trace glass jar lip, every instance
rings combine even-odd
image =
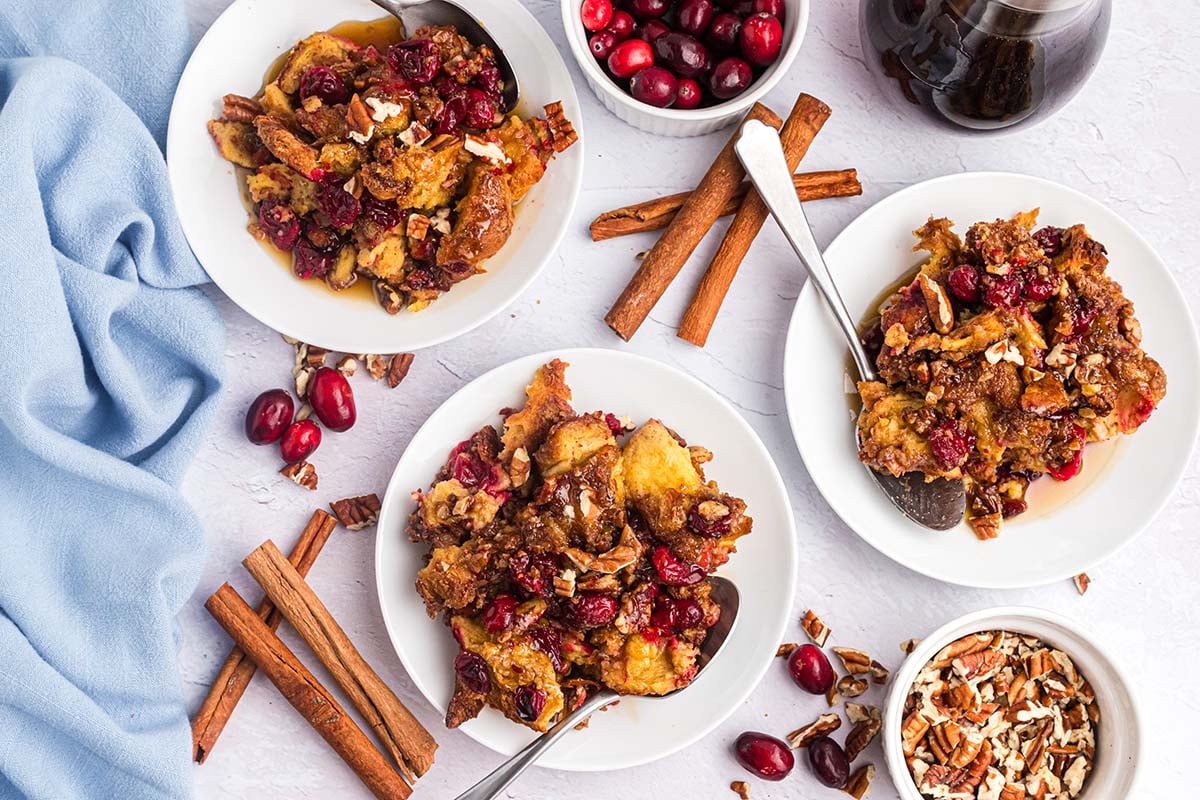
[[[1093,1],[1091,0],[1000,0],[1001,3],[1019,10],[1036,13],[1043,13],[1063,11],[1073,9]]]

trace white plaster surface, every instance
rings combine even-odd
[[[209,550],[207,571],[181,619],[185,641],[181,663],[191,709],[197,707],[229,644],[202,607],[203,599],[226,578],[257,599],[239,561],[268,535],[288,550],[314,506],[350,494],[382,491],[399,455],[422,420],[465,382],[513,357],[560,346],[622,347],[663,360],[699,377],[739,407],[773,454],[788,484],[802,542],[801,572],[793,609],[817,608],[843,644],[864,647],[892,667],[900,663],[899,641],[924,635],[953,616],[994,604],[1032,604],[1082,619],[1117,649],[1137,681],[1148,734],[1140,798],[1191,796],[1200,701],[1190,674],[1200,659],[1200,525],[1200,472],[1194,463],[1169,506],[1136,542],[1092,572],[1093,587],[1083,599],[1069,582],[1026,591],[979,591],[942,585],[895,565],[860,541],[829,509],[806,474],[787,427],[781,383],[783,333],[803,277],[782,239],[769,223],[730,293],[707,349],[701,351],[675,338],[675,324],[718,237],[710,236],[630,345],[619,342],[600,319],[635,267],[634,255],[653,243],[650,235],[592,244],[585,223],[601,210],[692,186],[728,133],[690,140],[661,139],[627,127],[604,110],[586,88],[563,40],[557,0],[525,0],[558,45],[577,80],[584,106],[588,164],[575,222],[541,277],[513,306],[468,336],[418,354],[407,381],[396,391],[357,380],[360,420],[354,430],[329,439],[320,452],[320,492],[307,493],[279,478],[273,448],[252,448],[240,432],[245,406],[258,392],[290,381],[291,351],[278,337],[212,290],[228,327],[226,410],[188,475],[185,491],[205,522]],[[967,170],[1014,170],[1039,175],[1076,187],[1107,203],[1136,227],[1170,264],[1194,312],[1200,308],[1200,267],[1196,264],[1200,162],[1200,3],[1119,3],[1107,52],[1090,84],[1063,112],[1040,127],[1005,138],[976,140],[931,134],[894,110],[871,82],[860,55],[855,0],[814,0],[807,40],[792,71],[765,100],[783,113],[800,90],[824,98],[835,111],[805,162],[810,169],[856,167],[865,185],[863,197],[808,205],[818,241],[825,243],[870,203],[921,179]],[[507,792],[510,798],[733,798],[729,781],[748,779],[754,799],[841,797],[815,783],[804,763],[784,783],[768,784],[745,773],[730,756],[731,741],[747,728],[785,733],[819,714],[825,702],[797,691],[780,661],[739,711],[699,744],[657,763],[616,773],[568,774],[535,769]],[[255,680],[207,764],[194,770],[200,798],[368,798],[366,789],[262,677]],[[310,579],[366,657],[440,740],[436,767],[419,783],[418,798],[453,798],[501,760],[462,733],[444,730],[438,715],[411,684],[386,638],[374,591],[373,532],[337,531]],[[189,0],[189,14],[198,35],[228,0]],[[895,799],[877,743],[863,756],[881,768],[871,798]],[[304,645],[287,631],[283,636],[312,665]]]

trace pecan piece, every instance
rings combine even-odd
[[[336,368],[340,373],[347,377],[351,377],[355,374],[357,367],[357,362],[355,358],[351,356],[345,356],[337,361]]]
[[[381,280],[374,280],[374,293],[377,300],[381,307],[389,314],[396,315],[403,309],[403,298],[398,289],[391,285]]]
[[[256,118],[264,112],[257,100],[235,94],[225,94],[222,99],[222,114],[225,119],[242,122],[253,123]]]
[[[872,660],[870,664],[870,671],[872,678],[872,682],[878,685],[885,685],[889,678],[889,670],[877,661]]]
[[[387,375],[387,382],[390,388],[396,388],[406,377],[414,359],[414,354],[410,353],[400,353],[394,355],[389,364]]]
[[[750,794],[749,785],[744,781],[732,781],[730,784],[730,789],[738,795],[741,800],[749,800]]]
[[[356,93],[352,97],[347,107],[346,116],[346,121],[349,133],[349,138],[360,144],[366,144],[373,136],[375,127],[371,112],[363,102],[360,96]]]
[[[857,800],[861,800],[868,792],[875,775],[875,768],[873,764],[866,764],[856,770],[850,777],[844,789],[845,792],[849,794]]]
[[[378,380],[385,376],[390,365],[390,357],[376,354],[366,354],[361,357],[367,369],[368,373],[373,379]]]
[[[945,289],[937,282],[928,277],[928,275],[922,273],[917,276],[918,284],[926,303],[929,315],[937,332],[944,335],[950,332],[954,328],[955,317],[951,301]]]
[[[871,672],[871,657],[864,651],[852,648],[834,647],[833,651],[840,659],[847,672],[851,675],[865,674]]]
[[[572,569],[567,568],[553,578],[553,586],[555,593],[559,596],[569,598],[575,596],[576,582],[576,572]]]
[[[846,705],[846,715],[852,725],[870,719],[877,720],[881,720],[881,711],[876,705],[867,705],[848,702]]]
[[[830,630],[814,612],[811,608],[805,612],[800,623],[801,627],[805,632],[813,643],[820,647],[824,646],[830,634]]]
[[[317,489],[318,477],[314,467],[306,461],[301,460],[284,466],[278,473],[310,491]]]
[[[776,656],[785,658],[790,657],[792,653],[796,651],[800,646],[794,642],[787,642],[779,645],[776,652]]]
[[[845,750],[848,760],[852,762],[865,750],[881,731],[882,725],[881,720],[867,719],[856,724],[847,735],[845,742]]]
[[[375,493],[352,497],[334,501],[330,505],[334,515],[345,528],[352,531],[358,531],[368,527],[374,526],[377,522],[381,504],[379,498]]]
[[[565,116],[561,102],[556,101],[544,107],[551,138],[551,144],[556,153],[561,153],[578,140],[578,135],[570,121]]]
[[[788,734],[786,738],[792,748],[797,749],[805,747],[815,738],[819,736],[824,736],[838,729],[841,725],[840,717],[835,713],[827,713],[821,715],[814,721]]]
[[[849,698],[854,698],[863,694],[868,689],[868,682],[849,675],[841,677],[837,682],[835,689],[842,697]]]
[[[1090,576],[1085,572],[1074,576],[1073,580],[1079,594],[1082,595],[1086,594],[1091,582]]]
[[[920,643],[921,640],[916,638],[912,638],[900,643],[900,649],[906,656],[912,653]]]
[[[912,756],[920,742],[930,729],[930,722],[915,708],[902,722],[901,733],[904,756]]]

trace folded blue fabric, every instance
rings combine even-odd
[[[161,147],[172,90],[190,47],[179,3],[162,0],[95,0],[49,4],[36,0],[5,0],[0,13],[0,798],[173,798],[190,796],[190,739],[177,665],[174,617],[195,586],[204,557],[202,529],[176,487],[215,413],[223,345],[222,325],[210,302],[194,287],[207,280],[189,249],[175,216]]]

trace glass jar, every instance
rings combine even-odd
[[[860,29],[866,61],[885,92],[936,125],[973,133],[1006,131],[1040,121],[1057,111],[1082,87],[1097,64],[1106,41],[1111,17],[1111,0],[861,0]]]

